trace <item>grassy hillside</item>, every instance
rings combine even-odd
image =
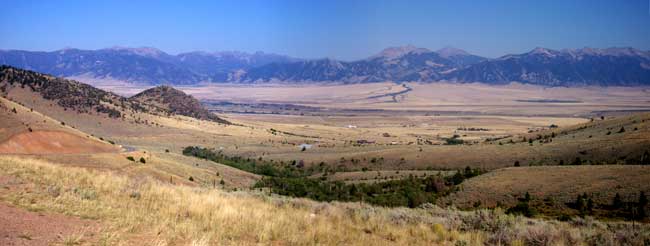
[[[196,99],[169,87],[159,87],[148,90],[132,98],[126,98],[116,94],[102,90],[86,84],[71,80],[53,77],[48,75],[3,65],[0,68],[0,95],[8,97],[15,88],[27,89],[38,94],[43,98],[57,104],[67,110],[71,110],[81,114],[101,114],[113,118],[135,118],[134,114],[138,112],[157,114],[177,114],[224,123],[229,123],[204,109]],[[145,100],[148,96],[156,96],[159,100]]]
[[[223,180],[226,188],[247,188],[252,186],[259,177],[253,174],[215,163],[186,157],[179,153],[167,152],[164,147],[157,151],[151,151],[149,145],[143,148],[127,145],[111,134],[91,134],[79,129],[97,128],[106,130],[110,130],[110,122],[119,122],[122,130],[137,131],[140,125],[128,123],[98,115],[89,115],[79,118],[77,113],[63,110],[55,106],[48,110],[43,111],[56,117],[69,114],[70,118],[63,118],[68,124],[31,108],[0,97],[0,155],[26,155],[36,158],[55,161],[66,165],[113,171],[135,177],[150,177],[169,182],[194,186],[200,185],[211,186]],[[73,119],[74,114],[83,122],[94,121],[96,125],[86,124],[79,125],[65,119]],[[34,97],[32,102],[38,102],[38,97]],[[141,163],[139,158],[144,158],[146,163]],[[34,105],[43,105],[42,101]],[[126,159],[131,156],[134,161]],[[191,176],[193,181],[188,180]]]
[[[518,147],[527,146],[540,152],[536,155],[526,157],[519,161],[521,165],[548,165],[569,164],[579,159],[582,164],[641,164],[643,155],[650,150],[650,113],[638,113],[612,117],[592,118],[590,122],[570,126],[533,131],[513,137],[491,142],[493,144],[499,144],[509,147]]]
[[[546,221],[506,215],[499,211],[462,212],[429,206],[417,209],[390,209],[350,203],[323,203],[238,192],[224,192],[217,189],[195,188],[165,184],[151,179],[131,179],[115,174],[62,166],[38,160],[0,157],[1,199],[33,211],[53,211],[97,220],[101,227],[100,233],[89,237],[77,236],[73,243],[106,245],[140,243],[153,245],[272,244],[292,244],[296,245],[327,244],[366,245],[370,244],[449,245],[476,245],[491,244],[514,245],[574,245],[578,244],[619,245],[627,244],[640,245],[650,239],[650,228],[646,225],[633,226],[628,223],[609,223],[580,219],[569,222]]]
[[[579,210],[572,207],[579,195],[586,194],[594,203],[593,208],[589,215],[603,217],[619,217],[619,219],[627,219],[625,205],[618,209],[610,208],[615,196],[619,193],[622,203],[634,203],[638,201],[640,193],[650,194],[650,166],[628,165],[594,165],[590,166],[551,166],[529,167],[514,167],[496,170],[468,180],[460,185],[459,191],[441,200],[439,204],[451,204],[463,208],[480,208],[501,206],[506,208],[514,206],[522,200],[528,191],[532,199],[529,203],[543,214],[557,217],[562,215],[575,216],[579,214]],[[650,209],[647,205],[646,210]]]

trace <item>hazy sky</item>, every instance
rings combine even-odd
[[[557,49],[566,48],[628,46],[650,51],[650,0],[558,0],[434,1],[326,1],[306,0],[278,1],[272,0],[250,1],[75,1],[71,0],[53,1],[4,0],[0,9],[0,49],[55,50],[67,47],[94,49],[116,46],[151,46],[173,54],[194,50],[215,51],[230,50],[271,52],[306,58],[328,57],[347,60],[365,58],[386,47],[410,44],[435,50],[448,45],[460,48],[479,55],[494,57],[510,53],[522,53],[538,46]]]

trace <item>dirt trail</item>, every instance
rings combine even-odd
[[[0,154],[66,154],[95,153],[119,152],[119,149],[106,143],[101,142],[62,131],[34,131],[32,132],[25,132],[14,135],[4,142],[0,143]]]

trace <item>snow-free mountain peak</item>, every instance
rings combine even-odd
[[[443,48],[436,51],[441,57],[445,57],[446,58],[454,56],[463,56],[470,55],[467,51],[450,46],[447,46]]]
[[[159,49],[151,47],[137,47],[137,48],[118,46],[115,46],[108,48],[102,50],[111,51],[123,51],[142,56],[156,58],[164,56],[168,56],[168,54]]]
[[[526,54],[534,55],[553,56],[557,55],[561,52],[554,50],[550,49],[541,47],[537,47],[535,48]]]
[[[415,46],[411,45],[405,45],[407,46],[402,46],[390,47],[386,48],[383,50],[378,54],[372,57],[383,57],[387,59],[391,59],[398,58],[407,54],[412,53],[426,53],[431,52],[431,51],[425,48],[419,48]]]

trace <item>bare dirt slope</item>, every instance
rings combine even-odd
[[[106,142],[90,136],[76,129],[68,127],[49,117],[26,107],[0,97],[0,125],[2,130],[0,132],[0,154],[70,154],[93,153],[114,153],[119,152],[119,148]]]
[[[94,153],[115,152],[119,151],[116,147],[61,131],[35,131],[31,132],[26,132],[15,135],[0,144],[0,154],[64,154],[87,153]]]

